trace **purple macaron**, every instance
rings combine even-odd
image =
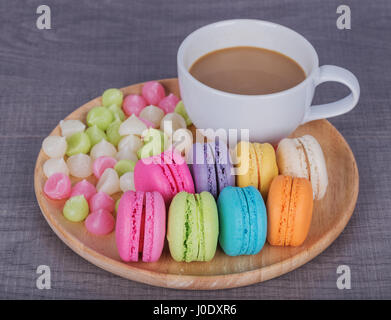
[[[235,186],[235,177],[232,171],[232,164],[230,160],[228,149],[225,143],[217,142],[199,143],[194,143],[192,151],[192,158],[191,171],[195,185],[196,193],[199,193],[203,191],[209,191],[216,199],[220,192],[227,186]]]

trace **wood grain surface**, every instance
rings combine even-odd
[[[89,234],[83,223],[73,223],[65,219],[62,213],[64,201],[53,201],[46,197],[43,191],[44,185],[47,179],[43,172],[43,164],[48,158],[41,149],[37,159],[34,176],[34,184],[37,200],[44,216],[50,226],[63,242],[82,257],[105,270],[129,279],[157,286],[180,289],[196,289],[209,290],[233,288],[260,282],[274,278],[299,267],[316,256],[329,246],[343,230],[351,217],[357,200],[359,180],[356,162],[348,144],[334,127],[326,120],[311,122],[299,127],[291,136],[295,137],[310,134],[318,140],[324,152],[329,179],[328,189],[324,199],[314,202],[313,217],[309,234],[304,244],[299,247],[277,247],[266,244],[258,255],[232,257],[225,255],[219,247],[213,260],[209,262],[178,263],[172,259],[166,243],[162,256],[157,263],[125,263],[120,260],[115,241],[115,233],[100,237]],[[98,97],[81,106],[64,119],[79,119],[85,123],[87,114],[91,108],[102,105],[102,98]],[[160,80],[167,92],[180,96],[177,79]],[[141,94],[142,84],[135,84],[121,89],[124,95]],[[62,132],[59,125],[50,134],[59,136]],[[75,182],[82,179],[74,179]]]
[[[36,8],[44,2],[20,0],[0,2],[0,226],[0,298],[93,299],[334,299],[391,298],[391,176],[390,167],[391,115],[390,111],[391,89],[391,44],[390,40],[391,2],[387,0],[368,1],[274,0],[259,1],[243,0],[237,2],[188,0],[147,1],[116,0],[92,1],[87,0],[45,1],[52,8],[52,30],[40,30],[36,28]],[[34,166],[42,141],[60,121],[79,106],[99,95],[107,88],[120,87],[152,79],[176,77],[176,52],[180,43],[188,33],[201,26],[215,21],[237,17],[270,20],[290,27],[302,34],[313,44],[319,54],[320,64],[334,64],[349,69],[358,77],[361,88],[360,102],[352,112],[329,120],[348,142],[356,159],[360,175],[360,189],[356,209],[346,228],[333,244],[320,255],[300,268],[272,280],[236,289],[204,291],[188,291],[159,288],[121,278],[94,266],[67,247],[53,232],[42,215],[34,194]],[[323,103],[343,97],[348,92],[342,86],[329,83],[318,87],[314,103]],[[352,30],[338,30],[336,26],[336,8],[342,3],[349,4],[352,14]],[[40,290],[36,288],[37,268],[40,264],[50,266],[52,285],[50,290]],[[351,290],[339,290],[336,285],[338,275],[336,271],[339,265],[348,265],[351,270]]]

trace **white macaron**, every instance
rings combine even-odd
[[[304,136],[292,139],[286,138],[281,141],[278,146],[276,155],[278,168],[281,174],[296,177],[301,177],[306,178],[311,181],[314,199],[319,200],[323,198],[326,192],[328,184],[328,178],[326,164],[323,152],[321,147],[317,140],[312,135],[304,135]]]

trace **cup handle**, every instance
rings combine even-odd
[[[357,79],[354,74],[346,69],[337,66],[329,65],[324,65],[319,68],[319,73],[315,81],[315,86],[328,81],[338,82],[347,86],[351,91],[351,93],[343,99],[330,103],[318,105],[314,105],[309,108],[308,109],[302,122],[305,123],[314,120],[337,116],[345,113],[353,109],[359,100],[360,92],[360,87]]]

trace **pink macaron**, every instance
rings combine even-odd
[[[115,234],[116,238],[116,242],[119,254],[122,260],[127,262],[131,261],[135,262],[139,260],[140,254],[143,262],[152,262],[156,261],[160,258],[164,245],[166,225],[166,213],[164,199],[158,192],[126,191],[120,199],[117,215]]]
[[[134,171],[134,177],[135,187],[137,191],[157,191],[162,194],[167,206],[170,203],[172,198],[179,192],[184,191],[191,193],[194,193],[194,183],[189,168],[181,154],[176,149],[170,149],[159,155],[139,160],[136,164]]]
[[[164,88],[159,82],[155,81],[149,81],[144,84],[142,88],[142,95],[148,104],[157,106],[161,100],[165,97],[165,92]]]

